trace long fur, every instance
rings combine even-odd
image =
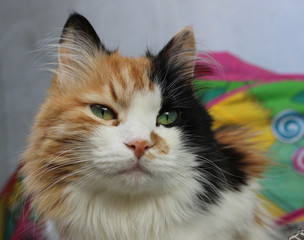
[[[192,27],[187,27],[176,34],[158,54],[154,55],[149,52],[144,57],[130,58],[120,56],[118,51],[107,50],[88,21],[78,14],[72,14],[64,27],[58,49],[58,68],[55,72],[48,98],[41,108],[35,122],[29,145],[23,157],[23,186],[26,194],[31,197],[33,206],[45,224],[46,235],[49,239],[156,240],[193,240],[216,239],[237,240],[270,239],[271,220],[256,195],[259,188],[257,180],[261,176],[267,161],[250,140],[250,134],[237,126],[227,126],[212,132],[212,119],[205,108],[196,97],[192,85],[195,74],[195,63],[196,57],[195,42]],[[89,107],[93,104],[99,104],[114,110],[116,118],[105,120],[95,115]],[[177,120],[169,125],[160,125],[155,122],[160,113],[173,110],[179,114]],[[140,141],[149,143],[142,156],[138,160],[129,144]]]

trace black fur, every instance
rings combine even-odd
[[[152,60],[152,66],[150,74],[151,80],[161,86],[163,101],[161,111],[173,109],[177,109],[180,113],[180,119],[174,124],[184,132],[185,144],[194,150],[198,157],[196,158],[200,166],[195,169],[205,177],[197,180],[203,185],[202,192],[196,194],[205,209],[210,204],[216,204],[220,199],[220,192],[227,191],[238,191],[242,185],[245,185],[247,180],[246,174],[241,170],[242,165],[241,161],[243,155],[232,148],[227,148],[216,141],[212,128],[212,119],[206,109],[195,95],[191,82],[194,80],[194,67],[190,69],[191,65],[181,58],[174,58],[174,54],[180,56],[181,52],[176,52],[177,48],[172,47],[173,40],[171,40],[159,54],[154,57],[150,52],[146,55]],[[171,86],[174,81],[174,87]]]
[[[68,34],[73,34],[74,41],[77,42],[77,39],[79,36],[84,37],[98,49],[106,53],[111,55],[112,51],[106,49],[104,45],[101,43],[100,39],[94,29],[90,23],[86,18],[79,14],[75,12],[70,15],[64,26],[62,33],[61,38],[59,43],[63,43],[67,37]]]

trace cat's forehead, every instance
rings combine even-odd
[[[123,88],[127,89],[129,88],[134,90],[134,91],[138,90],[147,89],[153,90],[154,85],[151,80],[148,76],[148,71],[149,73],[151,67],[151,63],[149,59],[145,57],[132,58],[121,56],[117,53],[110,55],[103,58],[98,62],[100,67],[101,73],[104,77],[106,81],[111,80],[113,84],[115,83],[122,86]]]
[[[116,53],[96,60],[94,70],[86,80],[85,95],[86,98],[90,98],[90,101],[109,103],[111,104],[115,103],[125,107],[129,106],[134,97],[139,94],[152,93],[158,92],[156,87],[149,75],[151,67],[151,62],[147,57],[130,58],[122,56]]]

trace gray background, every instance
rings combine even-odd
[[[41,41],[49,36],[58,36],[63,25],[69,13],[75,10],[84,15],[90,20],[107,47],[114,48],[120,46],[121,52],[126,55],[138,55],[144,52],[148,46],[153,50],[158,50],[180,29],[186,25],[193,25],[198,42],[198,47],[202,50],[227,50],[250,62],[281,73],[304,73],[304,0],[298,0],[153,0],[74,0],[0,0],[0,134],[0,187],[14,169],[26,145],[26,139],[29,133],[35,115],[45,96],[52,74],[41,70],[45,62],[50,61]]]

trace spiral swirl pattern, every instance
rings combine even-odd
[[[297,150],[297,151],[294,155],[292,160],[293,164],[293,165],[298,172],[304,175],[304,147],[301,147],[301,148]]]
[[[301,139],[304,135],[304,116],[298,112],[293,110],[285,110],[281,112],[273,119],[271,128],[273,133],[278,140],[287,143],[292,143],[296,142]]]

